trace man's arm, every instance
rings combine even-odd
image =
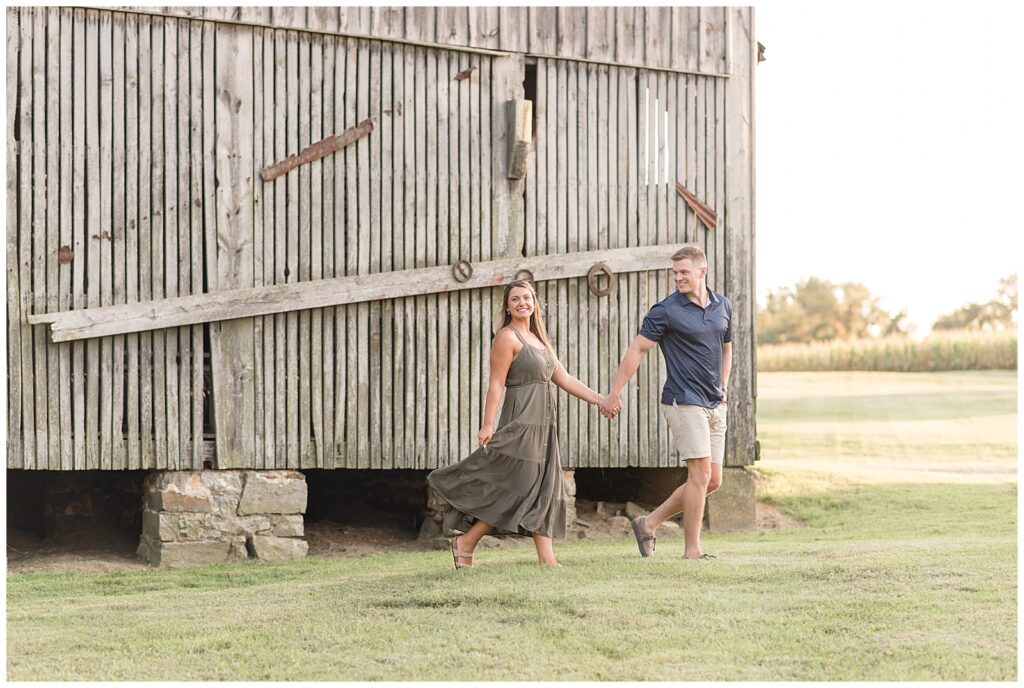
[[[725,342],[723,345],[722,372],[722,382],[723,396],[722,401],[727,402],[728,382],[731,371],[732,359],[732,342]]]
[[[636,372],[643,358],[649,350],[657,343],[638,334],[634,339],[623,358],[615,374],[610,392],[601,402],[602,409],[617,410],[621,407],[621,393]]]

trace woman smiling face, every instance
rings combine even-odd
[[[513,287],[509,292],[506,306],[513,319],[524,319],[529,320],[535,310],[535,305],[532,291],[526,287]]]

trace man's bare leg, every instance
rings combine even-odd
[[[644,525],[651,535],[663,522],[684,510],[684,484],[679,487],[658,507],[644,517]],[[715,491],[721,485],[722,477],[722,464],[711,463],[711,476],[705,493],[705,497]]]
[[[683,513],[684,511],[683,526],[685,541],[684,558],[697,558],[703,555],[700,545],[700,535],[703,519],[705,500],[711,477],[711,462],[710,457],[696,459],[687,461],[688,474],[686,483],[682,486]]]

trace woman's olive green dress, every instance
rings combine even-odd
[[[537,534],[557,538],[564,538],[566,525],[566,506],[555,421],[556,387],[550,380],[556,366],[552,352],[531,346],[515,328],[510,328],[525,345],[511,363],[506,379],[505,397],[497,427],[490,442],[456,464],[433,471],[428,476],[428,483],[447,504],[444,514],[444,526],[463,533],[478,519],[501,530],[521,534]]]

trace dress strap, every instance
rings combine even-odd
[[[516,328],[510,325],[506,327],[511,330],[523,344],[525,346],[530,346],[529,344],[522,335]]]
[[[507,329],[511,329],[525,347],[535,352],[542,354],[546,357],[552,357],[555,355],[546,347],[541,349],[529,343],[517,329],[509,325]]]

